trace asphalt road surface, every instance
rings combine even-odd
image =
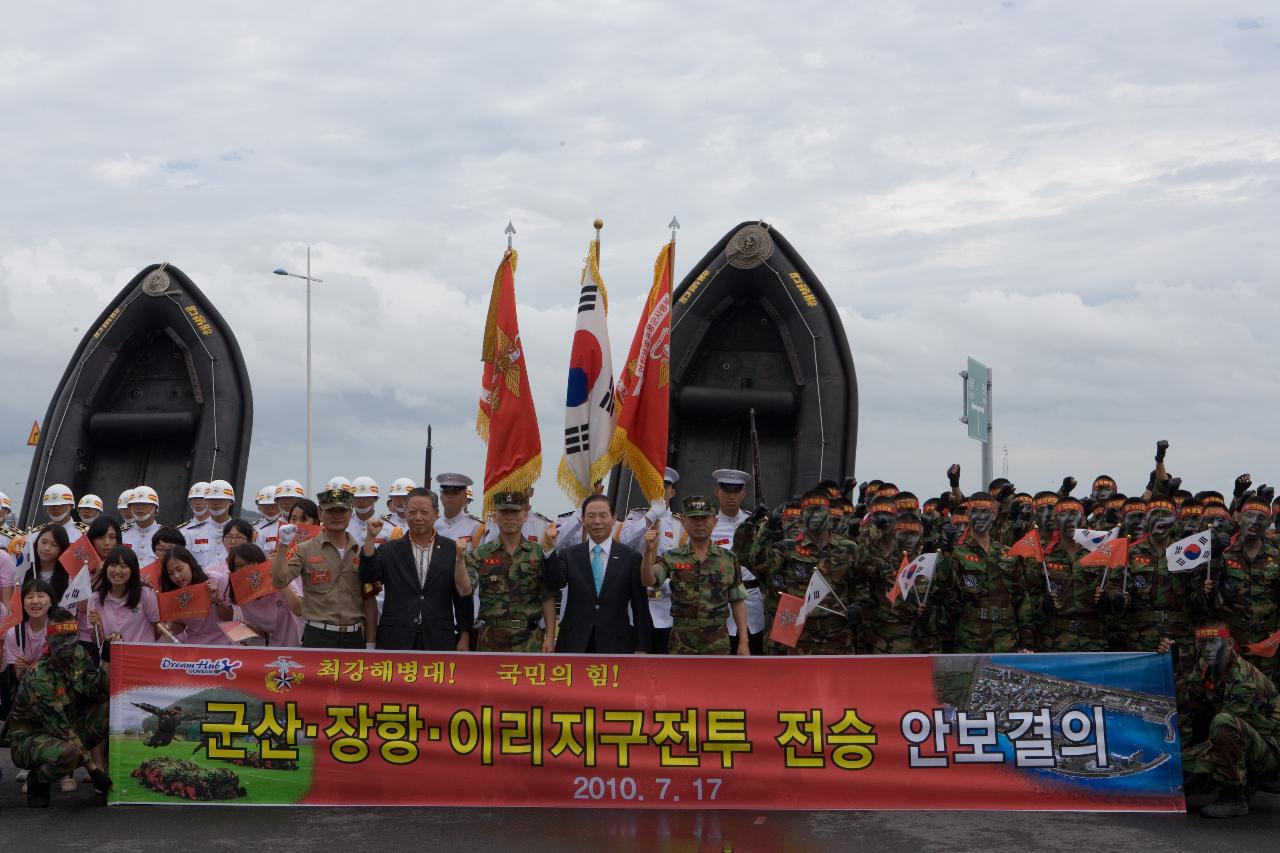
[[[984,812],[865,812],[653,811],[522,809],[396,808],[376,809],[165,806],[101,806],[85,782],[74,795],[54,791],[51,809],[28,810],[6,750],[0,751],[0,849],[37,849],[94,853],[195,853],[249,849],[273,853],[399,853],[403,851],[591,851],[686,853],[698,851],[820,851],[963,853],[995,850],[1130,853],[1147,850],[1240,853],[1273,853],[1280,842],[1280,796],[1255,795],[1250,818],[1214,822],[1191,815],[1144,815]],[[1193,807],[1207,800],[1196,796]]]

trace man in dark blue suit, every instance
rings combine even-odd
[[[376,539],[384,523],[376,515],[367,522],[366,538],[360,557],[360,576],[363,583],[382,582],[385,594],[377,635],[377,648],[382,649],[437,651],[467,650],[466,630],[471,628],[473,612],[469,583],[463,562],[456,558],[457,550],[454,540],[435,533],[434,524],[438,514],[437,496],[427,489],[417,488],[410,492],[406,512],[409,530],[407,535],[378,546]]]
[[[582,503],[582,517],[586,541],[558,550],[547,564],[546,583],[557,589],[567,587],[568,592],[556,643],[556,652],[616,654],[647,653],[650,648],[652,628],[647,595],[641,576],[641,554],[612,539],[615,522],[608,498],[593,494]]]

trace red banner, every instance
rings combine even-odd
[[[1152,654],[852,657],[720,657],[467,654],[114,644],[112,649],[110,758],[114,803],[223,801],[234,804],[547,806],[700,809],[995,809],[1182,811],[1181,772],[1170,657]],[[161,735],[160,716],[177,721],[177,739]]]

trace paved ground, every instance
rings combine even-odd
[[[197,853],[249,848],[274,853],[399,853],[403,851],[519,851],[523,853],[582,850],[635,851],[838,851],[950,853],[995,850],[1107,853],[1134,853],[1146,850],[1239,853],[1273,853],[1280,838],[1280,797],[1256,795],[1250,818],[1215,823],[1193,816],[927,812],[687,812],[598,810],[405,808],[371,809],[204,807],[104,807],[97,804],[87,783],[71,796],[54,793],[54,806],[47,810],[27,810],[6,751],[0,751],[0,837],[2,850],[37,838],[40,849],[91,853]]]

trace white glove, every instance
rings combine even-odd
[[[667,504],[665,500],[661,499],[656,499],[651,504],[650,508],[644,514],[645,519],[651,524],[657,522],[659,518],[663,516],[667,509]]]
[[[296,539],[298,532],[297,526],[292,524],[284,524],[279,527],[278,534],[278,546],[287,548]]]

